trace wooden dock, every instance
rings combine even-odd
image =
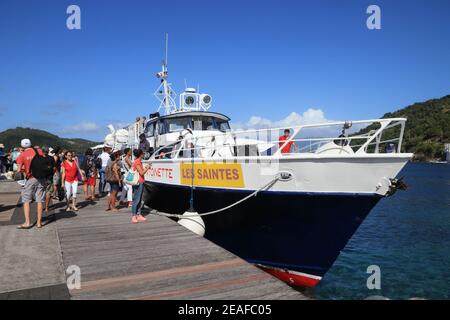
[[[41,229],[17,230],[15,225],[21,222],[22,208],[17,206],[19,189],[11,182],[0,182],[0,299],[189,299],[307,299],[303,294],[209,241],[192,233],[168,218],[148,214],[146,223],[130,224],[131,213],[127,207],[117,213],[105,212],[105,199],[98,202],[80,202],[82,209],[76,213],[62,211],[63,204],[57,204],[55,209],[48,214],[45,226]],[[81,272],[81,289],[68,290],[66,283],[67,271],[70,266],[78,266]]]

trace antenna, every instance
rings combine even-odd
[[[168,33],[166,33],[166,45],[165,60],[165,64],[167,67],[168,63]]]
[[[158,111],[163,108],[165,110],[166,114],[170,114],[177,111],[177,107],[175,102],[176,92],[172,89],[171,85],[168,81],[168,70],[167,66],[168,60],[168,33],[166,33],[166,42],[165,55],[165,59],[162,64],[162,70],[156,74],[157,78],[161,79],[160,85],[154,94],[156,98],[160,101],[160,105]]]

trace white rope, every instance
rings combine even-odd
[[[261,191],[272,186],[274,184],[281,178],[277,175],[275,178],[265,185],[264,186],[245,197],[235,202],[230,205],[223,208],[208,212],[190,215],[189,214],[185,215],[173,214],[167,213],[163,213],[158,211],[150,212],[153,214],[168,217],[183,219],[185,218],[203,216],[211,215],[217,213],[227,210],[239,204],[244,202],[254,196],[255,196]]]

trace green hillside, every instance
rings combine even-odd
[[[86,149],[100,143],[82,139],[76,139],[61,138],[55,135],[45,131],[36,129],[18,127],[14,129],[9,129],[0,133],[0,142],[5,145],[6,150],[9,150],[10,148],[20,146],[20,141],[24,138],[29,138],[33,145],[54,147],[59,146],[62,148],[70,149],[78,153],[84,153]]]
[[[444,159],[444,143],[450,143],[450,94],[438,99],[434,99],[423,102],[416,103],[394,112],[385,114],[382,118],[399,117],[403,117],[407,118],[404,139],[403,149],[407,152],[414,152],[417,160]]]
[[[402,147],[402,152],[411,152],[415,154],[415,160],[424,161],[435,159],[439,159],[443,160],[445,158],[444,149],[444,143],[450,143],[450,94],[441,98],[428,100],[424,102],[418,102],[397,111],[384,114],[382,118],[391,118],[402,117],[407,119]],[[398,137],[399,129],[395,128],[383,135],[383,140],[385,140]],[[376,129],[377,125],[371,125],[356,134],[365,133],[372,129]]]

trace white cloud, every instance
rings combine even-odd
[[[87,121],[83,121],[83,122],[77,124],[71,125],[64,127],[62,131],[66,133],[86,132],[94,132],[99,130],[100,128],[96,123]]]
[[[301,114],[296,113],[298,112],[293,112],[281,120],[275,121],[257,116],[253,116],[245,123],[234,123],[233,126],[234,129],[253,129],[273,127],[289,127],[308,124],[322,123],[331,122],[331,120],[327,119],[324,113],[321,109],[316,109],[310,108]]]

